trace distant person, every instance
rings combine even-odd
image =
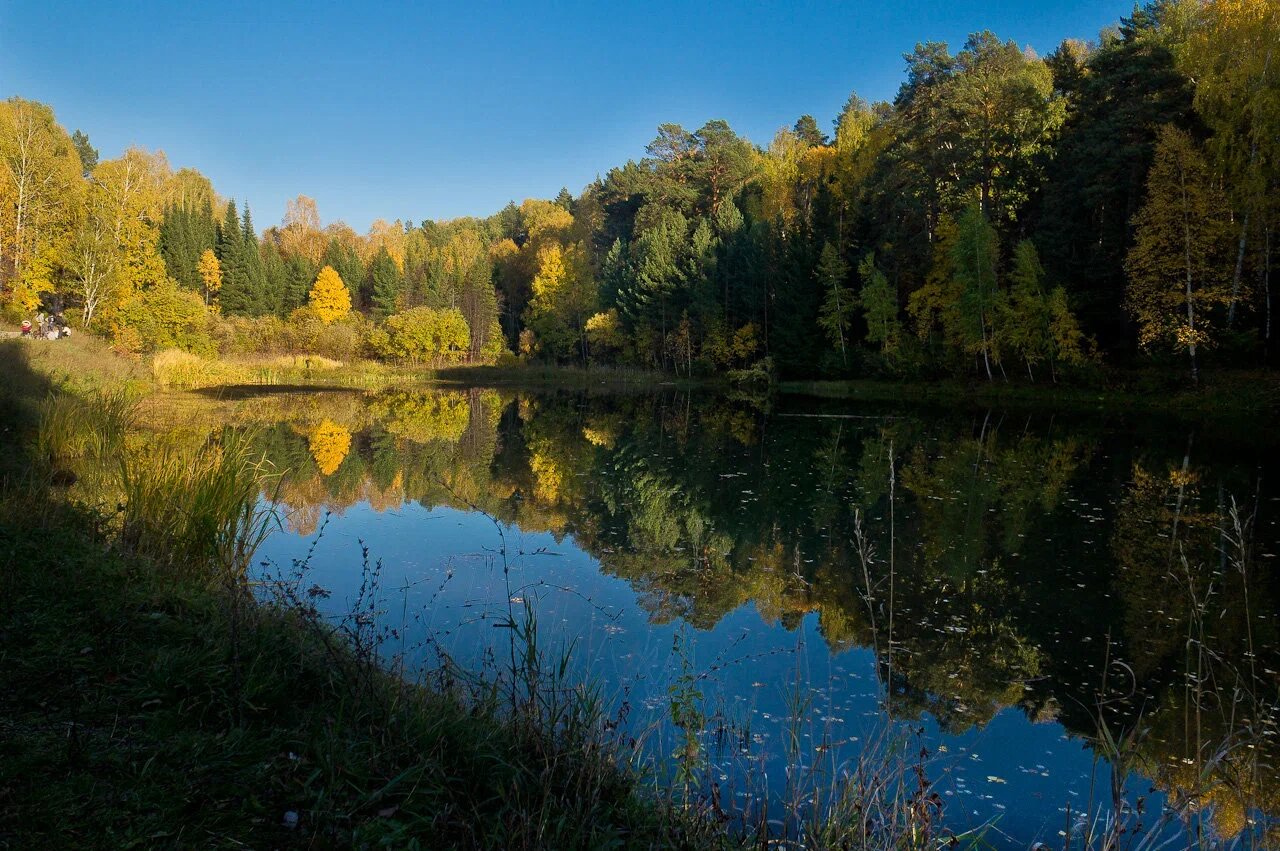
[[[30,320],[23,320],[20,327],[20,335],[23,337],[32,337],[32,324]]]

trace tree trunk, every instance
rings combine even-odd
[[[1247,241],[1248,230],[1251,210],[1246,209],[1243,217],[1238,246],[1236,263],[1233,277],[1230,301],[1228,311],[1227,324],[1229,328],[1233,326],[1242,280]],[[1251,146],[1250,161],[1250,171],[1255,166],[1258,152],[1256,139]]]
[[[1261,282],[1264,295],[1265,308],[1264,323],[1264,341],[1268,347],[1271,339],[1271,327],[1272,323],[1270,277],[1272,228],[1268,222],[1265,229],[1263,261],[1260,271]]]
[[[1182,191],[1184,235],[1185,292],[1186,311],[1189,335],[1188,346],[1190,360],[1192,384],[1198,386],[1199,380],[1195,338],[1195,322],[1193,292],[1193,269],[1191,255],[1191,229],[1189,203],[1185,183],[1185,174],[1180,172],[1180,178]]]
[[[1250,214],[1247,210],[1243,216],[1238,245],[1236,262],[1233,276],[1230,300],[1228,309],[1227,324],[1228,328],[1233,327],[1242,279],[1247,243],[1247,237],[1250,218]]]

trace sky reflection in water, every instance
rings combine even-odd
[[[757,404],[683,396],[520,396],[489,391],[381,395],[366,403],[311,403],[304,413],[256,431],[264,450],[283,471],[291,529],[270,539],[260,554],[280,566],[303,556],[323,525],[308,579],[330,590],[329,611],[346,611],[360,584],[360,541],[382,565],[383,623],[400,629],[409,659],[430,669],[440,649],[466,665],[500,664],[507,636],[493,625],[511,599],[534,601],[544,650],[572,646],[573,674],[599,682],[611,707],[629,706],[626,729],[641,738],[661,777],[674,777],[670,755],[682,745],[669,704],[686,662],[708,720],[701,740],[724,795],[744,795],[745,774],[783,795],[790,763],[784,747],[794,695],[813,701],[800,727],[802,771],[828,772],[882,732],[887,681],[894,715],[922,748],[952,830],[995,824],[987,839],[1019,848],[1038,838],[1057,846],[1070,820],[1106,795],[1107,767],[1091,747],[1099,710],[1118,733],[1142,725],[1129,797],[1154,813],[1169,791],[1187,793],[1200,767],[1225,743],[1241,743],[1208,784],[1210,821],[1225,834],[1242,831],[1251,804],[1276,813],[1274,721],[1252,699],[1276,701],[1276,501],[1269,489],[1269,447],[1155,424],[1072,422],[1047,414],[983,412],[945,416],[786,401],[767,411]],[[1233,496],[1252,523],[1243,573],[1224,533]],[[888,660],[889,457],[893,457],[894,657]],[[1252,696],[1231,712],[1219,694],[1240,685]],[[511,572],[505,577],[498,528],[475,506],[503,522]],[[865,572],[854,543],[860,521],[871,557]],[[1184,731],[1199,724],[1200,752]],[[1106,705],[1097,700],[1108,668]]]

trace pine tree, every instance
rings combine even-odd
[[[227,205],[217,233],[216,256],[222,268],[223,276],[220,300],[223,313],[227,315],[250,315],[253,301],[244,258],[245,253],[242,232],[235,203],[232,199]]]
[[[281,316],[287,316],[294,310],[305,305],[308,297],[309,286],[318,273],[316,267],[304,256],[295,253],[285,261],[280,289],[281,302],[278,310]]]
[[[321,263],[335,269],[344,281],[363,282],[366,278],[366,268],[358,253],[353,248],[344,245],[336,240],[330,240]]]
[[[280,299],[280,293],[269,291],[257,237],[251,218],[247,201],[244,205],[241,228],[243,251],[242,256],[247,284],[247,291],[250,295],[249,308],[250,315],[259,316],[273,312]]]
[[[217,225],[214,220],[210,203],[207,199],[200,207],[173,204],[166,207],[160,222],[158,248],[169,276],[173,278],[182,286],[200,293],[204,285],[199,270],[200,259],[203,252],[216,246],[217,240]]]

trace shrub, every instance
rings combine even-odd
[[[365,348],[368,335],[366,322],[359,313],[349,314],[340,321],[326,322],[308,306],[294,311],[283,326],[281,352],[294,354],[313,353],[339,360],[348,361],[359,357]]]
[[[375,353],[385,358],[415,362],[431,361],[442,362],[458,362],[466,357],[470,344],[470,332],[463,314],[456,309],[437,309],[426,307],[418,307],[389,317],[377,331],[370,336],[370,344]]]
[[[112,321],[112,333],[118,349],[136,354],[154,352],[169,347],[202,354],[214,354],[215,347],[208,331],[208,310],[196,293],[180,289],[171,278],[154,286],[137,292],[124,301]]]
[[[287,342],[284,323],[277,316],[249,317],[214,317],[210,324],[210,333],[216,344],[218,352],[225,355],[236,354],[277,354],[286,350]]]

